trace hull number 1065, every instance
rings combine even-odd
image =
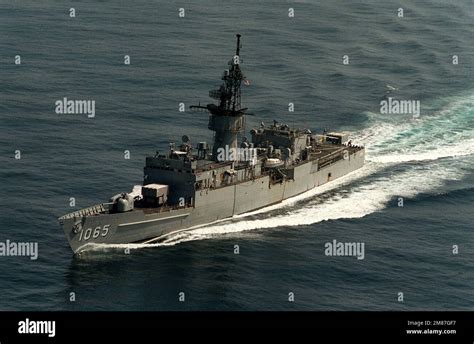
[[[79,237],[79,241],[86,241],[92,238],[96,239],[97,238],[101,236],[101,237],[105,237],[109,233],[110,225],[111,224],[107,224],[102,227],[98,226],[93,229],[94,228],[89,228],[81,230]]]

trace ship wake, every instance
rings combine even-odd
[[[112,247],[133,249],[174,245],[184,242],[230,236],[237,236],[244,232],[254,230],[264,230],[283,226],[293,228],[329,220],[360,218],[384,209],[392,202],[395,206],[398,198],[410,199],[421,193],[433,193],[445,188],[447,181],[459,180],[463,178],[472,164],[474,155],[474,96],[450,99],[440,110],[424,113],[418,118],[402,117],[382,117],[378,114],[368,114],[369,125],[366,129],[352,135],[354,143],[366,145],[366,166],[335,181],[273,206],[208,225],[199,227],[172,235],[160,243],[142,244],[112,245]]]

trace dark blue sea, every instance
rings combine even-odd
[[[38,242],[39,258],[0,256],[0,310],[474,310],[474,85],[473,2],[469,0],[402,0],[196,1],[68,1],[0,0],[0,241]],[[190,111],[189,105],[209,102],[208,91],[219,85],[222,72],[234,54],[236,33],[242,34],[242,69],[251,84],[243,89],[243,102],[255,116],[247,117],[247,128],[276,120],[291,126],[310,128],[315,134],[325,129],[350,132],[354,143],[366,145],[366,167],[318,190],[273,207],[177,235],[160,244],[103,246],[74,257],[56,219],[61,215],[105,200],[142,182],[145,156],[166,150],[170,141],[179,142],[184,133],[194,142],[213,140],[207,125],[207,114]],[[380,105],[389,84],[397,98],[420,100],[421,114],[380,114]],[[96,116],[56,114],[55,102],[64,98],[96,100]],[[325,256],[325,243],[334,241],[365,243],[365,259]],[[178,112],[179,102],[185,103],[186,112]],[[178,301],[178,293],[185,292],[185,302]],[[179,8],[185,8],[185,17],[178,17]],[[288,103],[294,103],[295,112],[288,112]],[[70,7],[76,10],[76,18],[70,18]],[[124,55],[130,55],[130,65],[124,64]],[[70,197],[76,198],[76,207],[70,207]],[[349,64],[343,64],[343,55],[349,56]],[[124,150],[130,151],[130,159],[124,159]],[[234,254],[234,246],[239,245],[240,254]],[[289,17],[289,8],[294,8],[294,17]],[[18,54],[22,64],[14,64]],[[14,159],[19,149],[22,159]],[[294,303],[287,299],[294,292]]]

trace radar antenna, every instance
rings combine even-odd
[[[241,108],[241,85],[245,78],[240,68],[240,51],[241,45],[240,40],[241,34],[236,34],[237,40],[236,51],[234,57],[228,62],[229,68],[225,70],[222,77],[223,83],[218,89],[209,91],[209,96],[214,99],[218,100],[218,104],[207,104],[207,106],[191,106],[192,109],[207,109],[211,114],[229,116],[239,116],[245,114],[246,108]]]

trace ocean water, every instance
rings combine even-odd
[[[301,1],[65,1],[0,0],[0,240],[39,242],[39,258],[0,257],[0,310],[474,310],[474,257],[474,87],[473,2],[468,0],[447,1],[345,1],[341,0]],[[350,131],[354,142],[367,146],[366,167],[328,185],[273,207],[176,235],[161,244],[101,246],[74,258],[56,219],[70,210],[69,198],[76,198],[76,209],[98,203],[141,182],[145,157],[188,134],[193,143],[212,139],[205,114],[178,110],[178,104],[207,103],[207,91],[219,85],[221,73],[235,50],[235,33],[242,34],[242,69],[252,84],[243,90],[244,103],[256,117],[247,117],[247,128],[276,119],[291,126]],[[421,116],[380,114],[380,102],[388,84],[398,88],[397,98],[421,100]],[[96,116],[55,114],[55,101],[64,98],[96,101]],[[365,243],[365,259],[325,256],[324,244],[333,241]],[[178,18],[178,8],[185,8],[185,18]],[[71,6],[76,9],[76,18],[68,17]],[[295,9],[295,18],[288,18],[288,8]],[[349,65],[342,65],[342,56],[349,55]],[[21,55],[21,65],[14,65],[15,55]],[[124,65],[124,55],[130,55],[131,65]],[[179,292],[185,292],[185,302],[178,302]],[[290,101],[296,105],[293,113],[287,112]],[[397,9],[404,8],[404,18],[397,17]],[[295,302],[288,302],[288,293],[294,292]],[[124,150],[130,150],[131,159],[124,159]],[[453,55],[458,55],[459,64],[452,64]],[[15,159],[15,150],[21,150],[21,159]],[[234,254],[234,245],[239,245],[241,254]],[[453,245],[458,245],[460,254],[453,254]],[[398,302],[398,293],[403,292],[404,302]],[[70,302],[70,292],[75,293],[76,302]],[[405,206],[398,206],[400,196]]]

